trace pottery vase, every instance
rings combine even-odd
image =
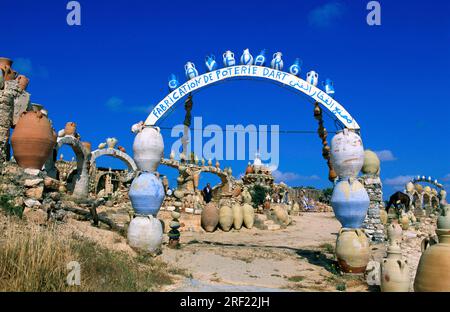
[[[377,154],[370,150],[366,150],[364,153],[364,160],[363,164],[362,171],[365,174],[370,174],[377,175],[379,174],[380,166],[380,161],[377,155]]]
[[[236,230],[240,230],[242,228],[244,215],[243,214],[243,208],[240,204],[236,203],[237,204],[234,204],[232,208],[233,214],[233,225]]]
[[[311,71],[306,74],[306,81],[310,84],[314,86],[316,86],[318,85],[318,81],[319,77],[318,73],[314,71]]]
[[[355,132],[345,129],[337,133],[333,138],[331,142],[331,158],[332,166],[339,177],[343,178],[348,177],[356,177],[362,168],[364,163],[364,150],[361,138]]]
[[[47,117],[40,112],[30,112],[24,112],[19,119],[11,137],[11,143],[15,159],[21,168],[29,168],[41,170],[46,161],[52,153],[56,143],[57,138]]]
[[[252,202],[252,197],[250,193],[247,189],[243,189],[245,190],[242,193],[242,202],[245,204],[251,204]]]
[[[271,68],[279,71],[283,70],[284,64],[284,63],[282,59],[282,54],[281,52],[277,52],[273,54],[273,58],[271,62]]]
[[[201,218],[201,224],[203,228],[206,232],[214,232],[219,222],[219,210],[216,204],[212,202],[211,202],[206,205],[202,211]]]
[[[129,194],[128,194],[132,204],[132,206],[136,214],[143,215],[151,215],[156,216],[159,211],[165,196],[164,188],[161,181],[153,173],[144,172],[137,176],[133,181],[130,187]]]
[[[342,271],[346,273],[361,273],[365,272],[370,256],[369,242],[363,231],[359,229],[350,229],[342,228],[339,233],[336,243],[336,255],[338,263]]]
[[[20,75],[17,77],[17,81],[19,86],[21,90],[25,91],[27,88],[29,83],[29,79],[25,76],[24,75]]]
[[[442,207],[442,212],[437,221],[437,228],[440,229],[450,229],[450,205],[446,205]]]
[[[240,60],[242,65],[252,65],[253,63],[253,57],[250,53],[249,49],[245,49],[243,52],[243,53]]]
[[[336,218],[339,220],[344,228],[361,228],[367,214],[370,202],[367,192],[362,184],[358,180],[346,179],[348,180],[343,180],[337,183],[333,191],[331,202]]]
[[[242,205],[243,213],[243,221],[246,228],[250,229],[253,227],[254,223],[255,215],[253,207],[249,204],[248,203],[244,203],[243,207]]]
[[[107,138],[106,142],[109,149],[114,149],[116,145],[118,142],[119,141],[115,138]]]
[[[381,263],[381,283],[380,287],[382,292],[409,292],[410,286],[410,274],[408,265],[407,260],[402,259],[402,255],[401,250],[393,252],[388,251],[388,255],[387,258],[383,259]]]
[[[232,208],[226,205],[222,205],[224,206],[220,207],[219,214],[219,221],[221,228],[224,232],[229,232],[232,226],[234,221],[233,212]]]
[[[92,149],[92,147],[91,143],[87,142],[82,142],[82,144],[85,149],[88,153],[90,153]]]
[[[400,243],[402,240],[403,230],[401,226],[396,222],[393,222],[387,226],[387,234],[390,244],[400,244]]]
[[[71,135],[73,136],[76,132],[76,123],[72,122],[67,122],[64,129],[65,133],[65,135]]]
[[[427,238],[422,242],[422,249],[423,253],[420,259],[414,283],[414,290],[417,292],[450,292],[450,229],[439,229],[435,231],[439,238],[439,243],[429,246]]]
[[[407,230],[409,229],[410,223],[410,219],[407,214],[402,214],[401,218],[400,220],[402,229],[406,231]]]
[[[270,210],[271,204],[270,200],[266,200],[264,203],[264,209],[266,210]]]
[[[284,225],[289,225],[290,221],[289,215],[285,209],[278,205],[274,208],[275,215],[280,222]]]
[[[136,248],[152,253],[156,253],[160,250],[163,239],[163,230],[161,222],[157,219],[152,216],[146,217],[137,217],[132,220],[129,225],[127,234],[128,242],[131,247]]]
[[[160,163],[163,156],[164,148],[164,144],[162,136],[158,127],[144,127],[142,131],[138,132],[135,138],[133,145],[133,151],[134,155],[133,157],[138,167],[142,171],[155,172]]]

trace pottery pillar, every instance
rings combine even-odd
[[[384,231],[384,227],[380,219],[380,209],[385,209],[384,199],[383,201],[382,183],[380,177],[374,174],[364,174],[359,180],[364,186],[369,196],[370,203],[366,218],[363,224],[363,228],[368,236],[372,241],[379,242],[383,242],[385,238]]]
[[[5,85],[3,90],[0,90],[0,165],[7,161],[9,161],[10,157],[10,146],[9,142],[10,134],[10,130],[13,124],[14,104],[14,99],[20,96],[23,91],[20,88],[18,82],[14,80],[5,81]]]

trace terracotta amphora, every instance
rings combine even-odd
[[[67,122],[65,126],[65,135],[74,135],[76,131],[76,123],[72,122]]]
[[[407,260],[402,259],[402,254],[400,249],[398,250],[392,251],[388,249],[388,254],[387,258],[383,259],[381,266],[381,292],[409,292],[410,286],[410,278],[409,269],[408,265]]]
[[[29,83],[29,79],[25,76],[24,75],[20,75],[17,77],[17,81],[19,86],[21,90],[25,91],[27,88]]]
[[[435,231],[439,238],[439,243],[430,246],[429,239],[425,239],[422,244],[422,249],[423,253],[419,262],[414,284],[414,290],[417,292],[450,292],[450,229],[439,229]]]
[[[217,227],[219,223],[219,210],[216,204],[212,202],[209,202],[205,207],[202,212],[201,217],[201,224],[203,228],[206,232],[214,232]]]
[[[341,228],[336,243],[336,255],[338,263],[342,271],[346,273],[361,273],[365,272],[370,256],[369,242],[364,232],[360,229]]]
[[[47,117],[40,112],[35,112],[29,111],[22,114],[11,137],[11,142],[14,155],[15,158],[20,167],[24,168],[41,169],[48,158],[51,154],[56,143],[56,136]]]

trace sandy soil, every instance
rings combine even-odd
[[[180,285],[176,285],[167,290],[199,291],[217,290],[228,291],[240,291],[244,289],[257,291],[272,290],[318,291],[336,291],[336,286],[345,280],[347,291],[368,291],[367,286],[361,276],[341,276],[333,269],[334,261],[333,252],[337,233],[340,228],[340,224],[334,217],[332,213],[306,213],[301,216],[294,218],[295,224],[283,230],[275,231],[266,231],[255,229],[250,230],[246,229],[225,233],[219,230],[213,233],[198,233],[188,232],[182,233],[183,247],[179,250],[166,249],[160,257],[175,266],[187,269],[192,275],[192,280],[186,281]]]

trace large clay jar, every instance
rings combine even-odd
[[[134,179],[131,185],[129,192],[129,197],[131,201],[134,210],[136,214],[143,215],[151,215],[156,216],[159,211],[165,196],[164,188],[161,181],[153,173],[144,172]]]
[[[437,224],[437,228],[440,229],[450,229],[450,205],[446,205],[442,207],[442,212],[441,216],[438,217]]]
[[[252,197],[250,193],[247,189],[244,189],[244,190],[241,195],[243,203],[246,204],[251,204],[252,202]]]
[[[402,259],[402,255],[401,250],[395,251],[388,251],[388,257],[382,260],[381,267],[381,292],[409,292],[410,286],[410,275],[407,260]]]
[[[363,185],[358,180],[346,179],[338,182],[333,191],[331,202],[336,218],[338,219],[344,228],[361,228],[369,207],[370,202],[369,197]]]
[[[157,219],[152,216],[146,217],[137,217],[132,220],[129,225],[127,238],[130,246],[136,248],[152,253],[157,253],[161,246],[163,238],[163,230],[161,222]]]
[[[290,219],[288,214],[286,210],[282,207],[277,205],[274,209],[275,215],[280,222],[281,222],[285,225],[289,225],[290,223]]]
[[[51,126],[50,122],[47,117],[40,112],[33,112],[24,112],[19,119],[11,138],[11,142],[15,160],[16,160],[20,167],[25,168],[39,169],[40,170],[53,151],[57,139]]]
[[[361,273],[365,272],[370,256],[369,242],[363,231],[359,229],[350,229],[342,228],[339,233],[336,243],[336,255],[338,263],[342,271],[346,273]]]
[[[364,150],[361,138],[355,132],[345,129],[337,133],[333,138],[331,144],[331,158],[332,166],[338,176],[342,178],[347,177],[356,177],[362,168],[364,161]]]
[[[406,231],[407,230],[409,229],[410,223],[410,219],[408,215],[404,213],[403,213],[400,220],[401,221],[401,225],[402,229]]]
[[[27,88],[29,83],[29,79],[25,76],[24,75],[20,75],[17,77],[17,81],[19,86],[21,90],[25,91]]]
[[[243,221],[246,228],[250,229],[253,227],[254,223],[255,215],[253,207],[250,204],[246,203],[243,206]]]
[[[65,135],[71,135],[73,136],[76,132],[76,123],[72,122],[67,122],[64,129]]]
[[[429,247],[426,239],[422,244],[422,249],[423,253],[418,265],[414,286],[414,290],[417,292],[450,292],[450,229],[438,229],[436,232],[439,238],[439,243]]]
[[[243,207],[237,203],[235,204],[234,204],[232,208],[233,212],[233,225],[236,230],[240,230],[243,224],[244,217],[243,212]]]
[[[163,156],[164,148],[164,144],[162,136],[159,128],[155,127],[150,127],[146,126],[136,136],[133,146],[134,160],[141,171],[155,172],[158,167]]]
[[[226,205],[224,205],[220,208],[219,215],[219,222],[222,230],[226,232],[230,231],[231,228],[233,224],[234,220],[232,208]]]
[[[206,205],[202,211],[201,218],[201,224],[203,228],[206,232],[214,232],[219,222],[219,210],[215,203],[211,202]]]
[[[380,161],[377,155],[377,154],[370,150],[366,150],[364,153],[364,161],[362,169],[363,174],[374,174],[378,175],[380,170]]]
[[[386,225],[388,221],[388,214],[385,209],[381,208],[380,211],[380,220],[383,225]]]

